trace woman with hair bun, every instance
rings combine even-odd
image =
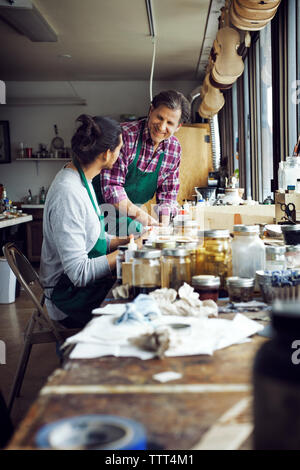
[[[77,120],[80,124],[72,139],[73,160],[58,172],[48,191],[44,210],[43,227],[43,241],[41,259],[41,279],[44,286],[48,313],[53,320],[60,322],[63,326],[72,328],[84,326],[91,318],[91,310],[100,305],[113,283],[111,272],[115,268],[117,251],[117,246],[130,240],[109,237],[105,232],[103,220],[92,185],[92,179],[104,169],[111,169],[118,157],[122,144],[122,135],[120,125],[110,118],[81,115]]]

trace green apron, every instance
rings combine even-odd
[[[141,150],[143,137],[144,125],[143,125],[140,131],[136,154],[134,161],[129,165],[125,181],[124,188],[129,199],[131,201],[135,204],[143,204],[152,199],[156,191],[158,176],[164,156],[164,152],[161,153],[159,159],[155,172],[144,172],[138,169],[137,165]],[[120,232],[123,235],[128,235],[131,233],[142,232],[143,228],[142,224],[133,220],[130,217],[120,216],[117,210],[116,229],[116,235],[118,236]],[[97,196],[98,202],[99,205],[105,203],[102,193],[99,175],[93,181],[94,190]]]
[[[54,288],[51,296],[51,300],[60,310],[73,319],[84,324],[92,318],[91,311],[95,308],[99,306],[114,282],[113,278],[104,278],[97,280],[90,284],[84,287],[76,287],[71,281],[64,272]],[[79,164],[74,162],[80,174],[81,179],[87,191],[94,208],[99,218],[101,229],[99,238],[93,248],[88,254],[88,258],[94,258],[105,255],[107,251],[107,242],[105,236],[105,230],[103,216],[100,212],[99,208],[95,203],[85,176]]]

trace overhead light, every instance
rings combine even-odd
[[[73,106],[83,106],[87,104],[86,100],[82,98],[74,96],[76,97],[38,97],[14,98],[12,97],[7,99],[7,106],[64,106],[68,105]]]
[[[153,17],[151,0],[145,0],[147,13],[148,20],[149,26],[150,36],[152,36],[154,38],[156,36],[155,32],[154,21]]]
[[[0,0],[0,18],[1,18],[16,30],[27,37],[34,42],[56,42],[58,38],[56,33],[46,20],[32,3],[30,0]]]

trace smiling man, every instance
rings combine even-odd
[[[174,135],[183,123],[188,122],[190,115],[190,104],[183,94],[174,90],[161,92],[153,98],[147,119],[121,124],[123,140],[123,145],[119,158],[111,170],[104,171],[92,182],[100,204],[106,202],[114,205],[119,212],[120,217],[117,222],[117,235],[126,231],[130,225],[129,232],[141,231],[143,226],[158,224],[156,220],[139,206],[151,200],[156,192],[157,214],[168,215],[176,211],[176,200],[179,187],[179,167],[181,155],[181,147],[179,141]]]

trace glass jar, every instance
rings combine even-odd
[[[194,289],[199,295],[200,300],[204,300],[211,299],[217,302],[219,294],[220,280],[219,276],[207,275],[197,275],[192,277],[192,285]]]
[[[229,297],[231,302],[247,302],[252,300],[253,298],[255,279],[251,278],[229,277],[226,281],[228,292]]]
[[[292,224],[290,225],[282,225],[281,228],[286,245],[296,245],[300,244],[300,224]]]
[[[133,296],[135,297],[142,293],[147,294],[152,291],[160,288],[161,284],[161,271],[160,258],[161,254],[160,250],[155,250],[141,249],[143,250],[138,250],[133,253],[132,276]]]
[[[121,281],[122,279],[122,263],[125,262],[125,251],[129,250],[128,249],[128,245],[122,245],[118,246],[118,253],[116,259],[116,269],[117,279]]]
[[[297,179],[298,178],[300,178],[300,162],[299,157],[295,156],[291,156],[286,158],[286,162],[283,166],[283,182],[284,184],[283,189],[286,190],[288,186],[292,186],[291,185],[296,187]]]
[[[300,245],[286,245],[285,257],[286,259],[286,267],[289,268],[300,268]]]
[[[265,270],[265,247],[264,243],[259,236],[259,226],[255,225],[251,226],[241,225],[234,225],[234,238],[232,242],[232,266],[233,276],[236,276],[244,278],[255,278],[256,270]]]
[[[265,247],[266,251],[266,262],[265,269],[268,270],[274,271],[275,270],[282,270],[286,269],[286,260],[285,253],[286,249],[285,246],[267,246]]]
[[[174,235],[178,237],[188,237],[192,239],[196,239],[197,237],[198,225],[197,221],[193,220],[184,220],[180,221],[181,220],[174,222]]]
[[[296,450],[300,448],[300,403],[299,399],[300,391],[300,379],[299,368],[300,356],[298,331],[300,327],[299,302],[278,302],[273,304],[271,315],[272,335],[270,340],[263,343],[255,357],[253,374],[254,396],[254,450]]]
[[[177,241],[176,244],[179,248],[180,247],[184,248],[188,250],[191,262],[191,277],[193,277],[196,273],[197,255],[197,251],[198,243],[196,242],[186,241],[180,240],[182,241]]]
[[[204,274],[208,274],[220,277],[220,285],[222,289],[226,287],[225,282],[227,277],[232,276],[232,261],[231,242],[229,232],[228,230],[207,230],[207,231],[198,231],[199,242],[197,250],[197,258],[196,273],[197,275]]]
[[[191,283],[191,262],[189,254],[189,251],[181,247],[173,249],[166,249],[162,250],[161,269],[161,283],[162,287],[172,288],[178,290],[185,282],[189,284]]]

